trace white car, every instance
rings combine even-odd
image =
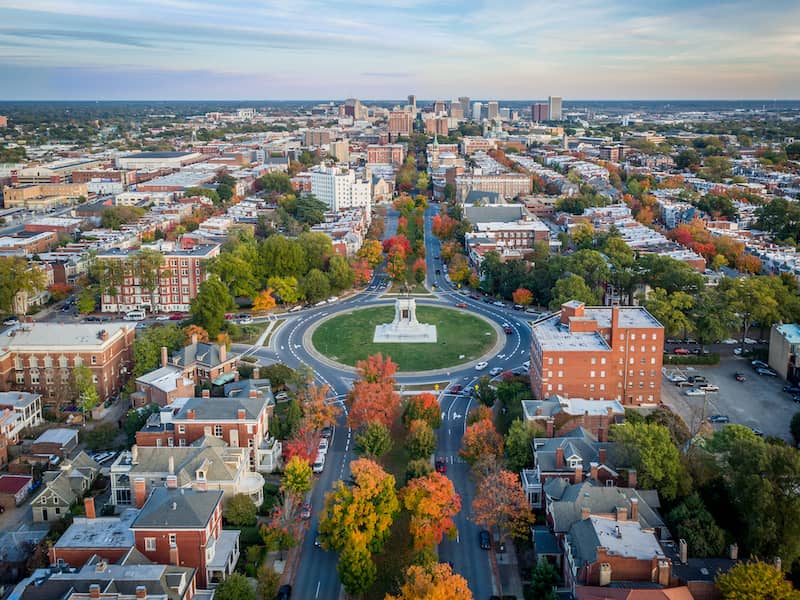
[[[490,370],[489,373],[492,376],[496,376],[501,374],[503,370],[501,367],[495,367]]]
[[[170,320],[170,316],[168,315],[159,315],[155,317],[156,322],[157,321],[166,321]]]
[[[3,325],[7,326],[11,326],[16,324],[20,321],[15,317],[10,317],[12,318],[6,319],[3,323]]]
[[[475,365],[475,370],[479,371],[483,370],[488,366],[488,362],[484,361],[481,361]]]
[[[704,384],[699,386],[700,389],[706,392],[717,392],[719,391],[719,387],[717,385],[709,384]]]
[[[732,338],[728,338],[724,340],[720,343],[732,345],[738,343],[738,340]]]
[[[684,394],[688,396],[701,396],[705,395],[705,391],[701,389],[695,388],[690,388],[686,390],[685,389]]]
[[[499,301],[496,301],[492,303],[494,306],[500,307],[504,307],[505,306],[503,302]]]
[[[244,325],[245,324],[249,324],[253,323],[253,317],[249,315],[245,315],[238,318],[237,323],[240,324]]]
[[[321,438],[318,445],[318,453],[325,454],[327,453],[329,445],[328,439],[324,438]]]
[[[667,375],[668,382],[669,381],[675,383],[687,381],[685,376],[678,374],[671,374]]]
[[[325,453],[318,453],[315,461],[312,466],[313,473],[318,474],[323,472],[325,463]]]
[[[742,347],[738,347],[733,350],[733,353],[738,356],[742,354],[743,349]]]

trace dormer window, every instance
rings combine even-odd
[[[205,481],[206,477],[206,472],[203,470],[197,470],[196,475],[198,480],[201,481]]]
[[[574,458],[569,460],[569,465],[571,469],[575,469],[576,467],[581,466],[582,461],[580,459]]]

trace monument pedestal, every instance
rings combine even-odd
[[[436,343],[437,339],[436,325],[418,323],[415,312],[415,300],[411,298],[397,298],[395,305],[395,317],[392,323],[378,325],[375,329],[373,343]]]

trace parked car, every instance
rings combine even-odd
[[[284,391],[278,393],[274,396],[276,401],[283,401],[288,400],[288,393]]]
[[[752,360],[751,362],[751,366],[755,369],[760,368],[769,368],[768,364],[760,360]]]
[[[490,370],[489,373],[493,377],[501,374],[503,370],[501,367],[495,367]]]
[[[682,375],[675,373],[673,373],[666,376],[668,380],[669,381],[673,383],[683,382],[686,381],[686,377]]]
[[[333,431],[332,427],[328,426],[326,426],[321,430],[320,434],[322,439],[330,439],[332,436]]]
[[[489,304],[493,302],[492,298],[487,296],[483,298],[483,302]]]
[[[474,294],[469,294],[468,298],[476,300],[480,299],[478,295]]]
[[[744,348],[738,347],[734,349],[733,352],[736,356],[740,356],[742,353]]]
[[[699,390],[700,389],[706,392],[717,392],[719,391],[719,387],[715,385],[706,383],[699,386]]]
[[[467,308],[467,303],[463,302],[459,302],[454,305],[458,308]]]
[[[795,394],[800,394],[800,386],[792,385],[787,385],[783,387],[783,391],[788,393]]]
[[[735,372],[734,377],[737,381],[742,382],[746,381],[746,378],[744,374],[740,372]]]
[[[3,321],[3,325],[7,326],[11,326],[16,324],[20,321],[15,317],[11,317]]]
[[[678,355],[688,355],[691,353],[689,349],[685,348],[677,348],[672,351],[673,354]]]
[[[475,366],[475,370],[479,371],[483,370],[488,366],[488,362],[484,361],[480,361],[482,362],[478,362]]]
[[[727,415],[716,414],[709,416],[708,421],[712,423],[718,423],[723,424],[731,422]]]
[[[319,533],[318,532],[315,536],[314,542],[314,546],[318,548],[321,548],[321,537]]]
[[[707,380],[705,376],[700,375],[696,375],[694,376],[689,376],[688,379],[689,382],[697,384],[698,383],[703,383],[707,382]]]
[[[291,600],[292,586],[288,584],[284,584],[279,588],[277,596],[276,595],[276,600]]]
[[[445,458],[441,457],[437,457],[435,461],[435,468],[438,473],[445,474],[447,471],[447,466]]]
[[[489,531],[485,530],[481,530],[479,534],[479,540],[480,548],[486,550],[491,550],[491,537]]]
[[[516,311],[523,311],[525,310],[525,306],[520,304],[514,304],[512,308]]]
[[[325,463],[325,454],[319,453],[318,454],[312,466],[312,472],[316,474],[322,473],[324,469]]]
[[[310,503],[305,502],[301,505],[300,512],[300,518],[305,519],[311,519],[312,509]]]
[[[155,320],[158,321],[166,321],[170,320],[171,317],[168,315],[163,315],[163,314],[155,317]]]
[[[692,388],[687,389],[683,392],[687,396],[701,396],[706,395],[704,391],[698,388]]]
[[[237,320],[238,324],[251,324],[253,321],[252,315],[245,314],[244,315],[240,315]]]
[[[186,316],[182,313],[175,313],[169,316],[170,321],[171,320],[182,320]]]
[[[321,438],[318,445],[318,452],[325,454],[327,453],[329,447],[329,443],[327,438]]]
[[[756,369],[756,373],[760,375],[765,376],[776,377],[777,373],[773,370],[769,368],[766,368],[760,367]]]
[[[499,301],[495,301],[494,300],[493,305],[499,307],[503,307],[505,306],[503,302]]]
[[[760,430],[759,429],[754,427],[750,427],[751,431],[757,436],[760,437],[764,437],[764,433]]]

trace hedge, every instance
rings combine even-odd
[[[720,361],[720,355],[716,353],[713,353],[708,355],[686,355],[664,354],[663,364],[676,365],[718,365]]]

